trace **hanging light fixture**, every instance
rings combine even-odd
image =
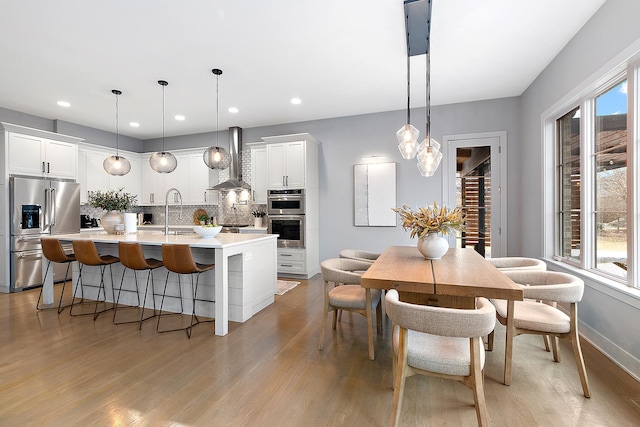
[[[169,173],[174,171],[177,166],[177,160],[173,154],[165,151],[165,88],[168,84],[168,81],[160,80],[157,82],[162,86],[163,98],[162,135],[162,151],[153,153],[149,159],[150,166],[155,171],[159,173]]]
[[[115,106],[116,116],[115,114],[116,122],[116,155],[108,156],[103,162],[103,168],[108,174],[116,176],[122,176],[127,174],[131,168],[130,162],[124,157],[119,155],[119,96],[123,93],[118,90],[112,90],[111,92],[115,95],[116,101]]]
[[[407,112],[407,123],[399,129],[396,133],[397,138],[399,143],[398,148],[401,154],[404,159],[411,159],[416,156],[418,145],[419,130],[410,124],[410,65],[409,20],[408,9],[405,14],[405,25],[407,32]]]
[[[212,72],[216,77],[216,146],[210,147],[203,153],[203,159],[205,164],[212,169],[225,169],[229,167],[230,163],[230,156],[227,150],[219,146],[218,139],[219,127],[218,129],[219,111],[219,77],[222,73],[221,69],[213,68]]]
[[[431,138],[430,131],[430,31],[432,4],[432,0],[428,0],[426,42],[426,130],[425,138],[418,147],[418,152],[417,156],[418,168],[422,176],[428,177],[433,176],[439,165],[443,157],[440,151],[440,143]]]

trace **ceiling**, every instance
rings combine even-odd
[[[73,0],[1,0],[0,13],[4,20],[0,28],[0,107],[51,119],[57,119],[108,131],[115,131],[115,99],[111,89],[123,91],[119,101],[120,133],[144,140],[162,136],[162,89],[157,80],[167,80],[165,136],[206,132],[216,130],[216,80],[210,69],[221,68],[224,72],[219,78],[219,129],[231,126],[250,127],[406,109],[406,45],[403,1],[399,0],[215,0],[190,0],[186,2],[163,0],[121,0],[99,1]],[[548,0],[524,1],[502,0],[433,0],[431,36],[431,101],[435,105],[520,95],[606,0]],[[412,107],[425,106],[425,55],[411,57]],[[66,109],[55,104],[62,99],[72,104]],[[290,98],[299,97],[302,104],[291,105]],[[173,119],[178,113],[187,117],[183,122]],[[240,110],[234,115],[226,110],[233,106]],[[140,123],[138,128],[129,127],[131,120]]]

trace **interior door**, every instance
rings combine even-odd
[[[467,216],[465,231],[456,237],[456,247],[472,247],[484,257],[498,257],[507,255],[506,240],[506,164],[506,132],[487,133],[446,136],[442,139],[447,151],[444,163],[444,200],[447,205],[463,207]]]

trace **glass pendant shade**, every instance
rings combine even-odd
[[[171,173],[176,169],[177,165],[177,161],[176,157],[172,154],[168,152],[164,151],[160,151],[152,154],[148,161],[150,165],[153,170],[159,173]]]
[[[431,138],[430,145],[425,138],[419,146],[417,157],[417,166],[422,176],[427,177],[433,176],[441,161],[443,156],[440,150],[440,144]]]
[[[163,94],[163,99],[162,106],[163,104],[162,127],[162,151],[154,152],[149,159],[150,168],[159,173],[171,173],[177,168],[177,160],[174,155],[166,151],[164,142],[165,138],[165,88],[169,83],[163,80],[159,80],[158,84],[162,86]]]
[[[112,92],[116,97],[116,154],[108,157],[103,162],[103,169],[109,174],[113,176],[122,176],[127,174],[131,168],[130,162],[124,157],[119,155],[119,125],[118,127],[119,119],[119,96],[123,93],[118,90],[112,90]]]
[[[111,175],[116,176],[122,176],[127,174],[131,169],[131,164],[127,159],[122,156],[117,155],[113,155],[106,158],[103,162],[103,167],[106,172]]]
[[[401,154],[404,159],[411,159],[415,157],[417,153],[418,149],[418,144],[419,130],[410,124],[406,124],[396,132],[396,135],[399,143],[398,148]]]
[[[203,154],[203,160],[207,167],[211,169],[225,169],[230,167],[231,157],[228,151],[222,147],[219,146],[218,139],[219,111],[219,76],[224,72],[220,69],[215,68],[211,70],[216,77],[216,145],[208,148]]]
[[[229,154],[227,150],[222,147],[215,146],[213,147],[209,147],[203,154],[203,158],[204,162],[209,168],[214,169],[225,169],[229,167],[231,159]]]

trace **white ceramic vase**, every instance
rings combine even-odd
[[[117,211],[111,210],[104,214],[100,219],[101,225],[105,231],[109,234],[114,234],[116,224],[123,224],[123,219],[121,213]]]
[[[257,228],[261,228],[262,226],[262,217],[254,217],[254,227]]]
[[[417,247],[420,252],[426,259],[435,260],[441,259],[446,253],[449,248],[449,244],[447,239],[436,233],[430,233],[425,236],[418,239]]]

